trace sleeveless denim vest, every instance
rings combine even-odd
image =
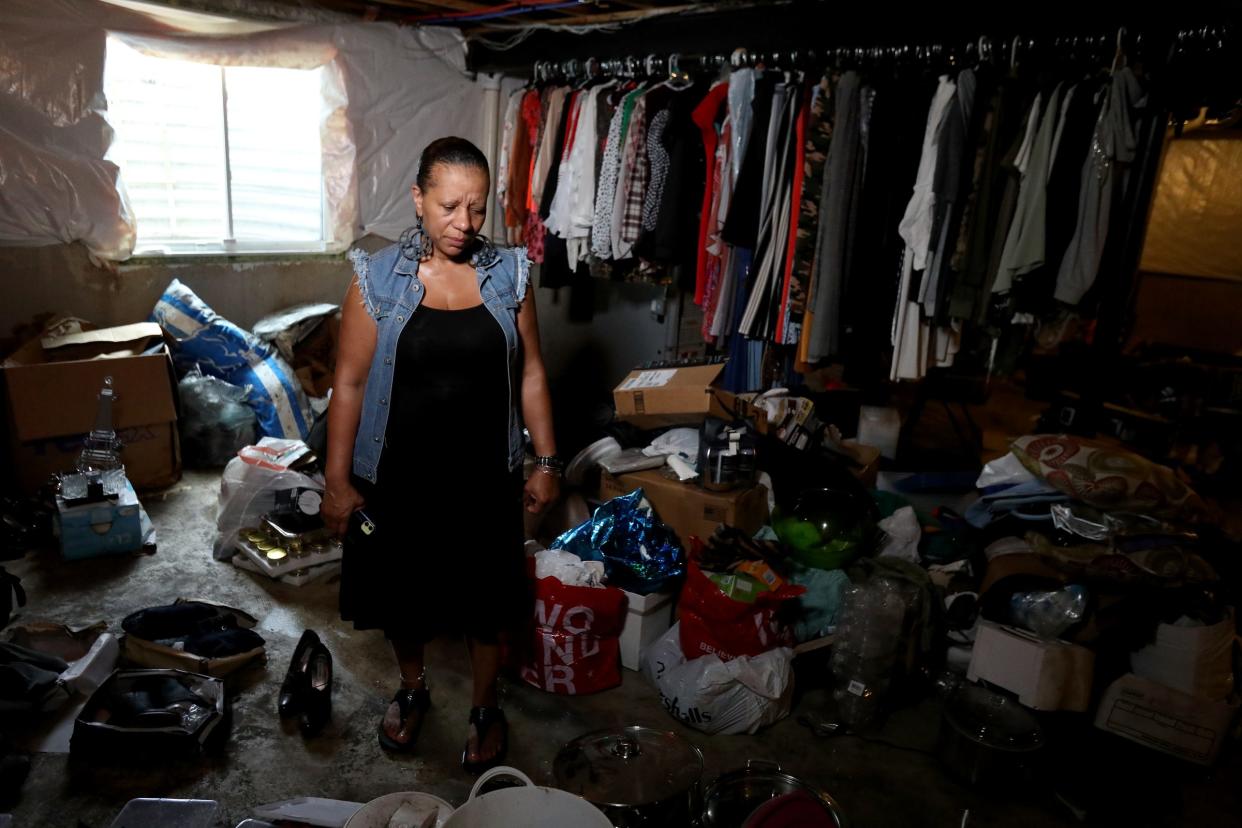
[[[365,389],[363,406],[353,452],[353,473],[361,478],[374,483],[385,441],[398,340],[405,325],[418,308],[425,292],[418,276],[418,260],[404,254],[398,243],[371,254],[355,249],[348,253],[366,309],[377,325],[377,341]],[[523,461],[524,443],[520,404],[521,345],[517,324],[517,313],[524,298],[529,277],[529,262],[524,247],[497,250],[489,261],[476,257],[474,263],[483,302],[503,331],[507,345],[507,371],[510,402],[508,416],[508,468],[513,472]]]

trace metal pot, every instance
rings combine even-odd
[[[779,763],[749,759],[745,768],[722,774],[706,790],[700,825],[704,828],[741,828],[754,811],[770,799],[797,792],[808,793],[822,804],[826,813],[838,828],[845,828],[847,822],[839,805],[827,792],[782,770]]]
[[[558,787],[583,797],[600,808],[616,828],[672,828],[690,825],[698,805],[703,764],[702,753],[676,733],[635,726],[588,733],[568,743],[557,755],[552,766]]]
[[[1034,761],[1043,745],[1042,729],[1034,716],[1013,699],[979,686],[962,684],[946,701],[942,716],[939,753],[948,770],[966,783],[991,787],[1020,785],[1031,778]]]

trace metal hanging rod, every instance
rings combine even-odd
[[[1011,67],[1028,60],[1087,61],[1107,62],[1123,54],[1141,53],[1146,46],[1144,33],[1129,34],[1123,26],[1113,33],[1061,35],[1043,39],[1021,35],[997,40],[985,35],[962,44],[940,42],[777,50],[751,50],[742,46],[729,53],[627,55],[619,57],[537,61],[534,66],[535,81],[587,79],[601,75],[636,78],[683,74],[692,70],[717,72],[727,65],[735,69],[762,66],[780,69],[811,69],[831,66],[840,68],[902,64],[942,64],[949,67],[984,62],[1007,62]],[[1173,36],[1173,56],[1210,56],[1224,53],[1235,33],[1228,24],[1178,30]]]

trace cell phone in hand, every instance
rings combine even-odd
[[[359,540],[368,540],[374,538],[377,528],[376,524],[364,510],[360,509],[354,511],[350,516],[347,534],[353,536]]]

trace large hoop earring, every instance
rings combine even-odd
[[[490,239],[483,234],[476,235],[477,248],[472,257],[472,261],[475,266],[482,267],[486,267],[495,263],[499,258],[499,252]]]
[[[422,217],[418,215],[416,225],[403,231],[399,240],[400,251],[404,257],[420,262],[424,262],[431,258],[432,252],[432,243],[429,235],[423,225]]]

